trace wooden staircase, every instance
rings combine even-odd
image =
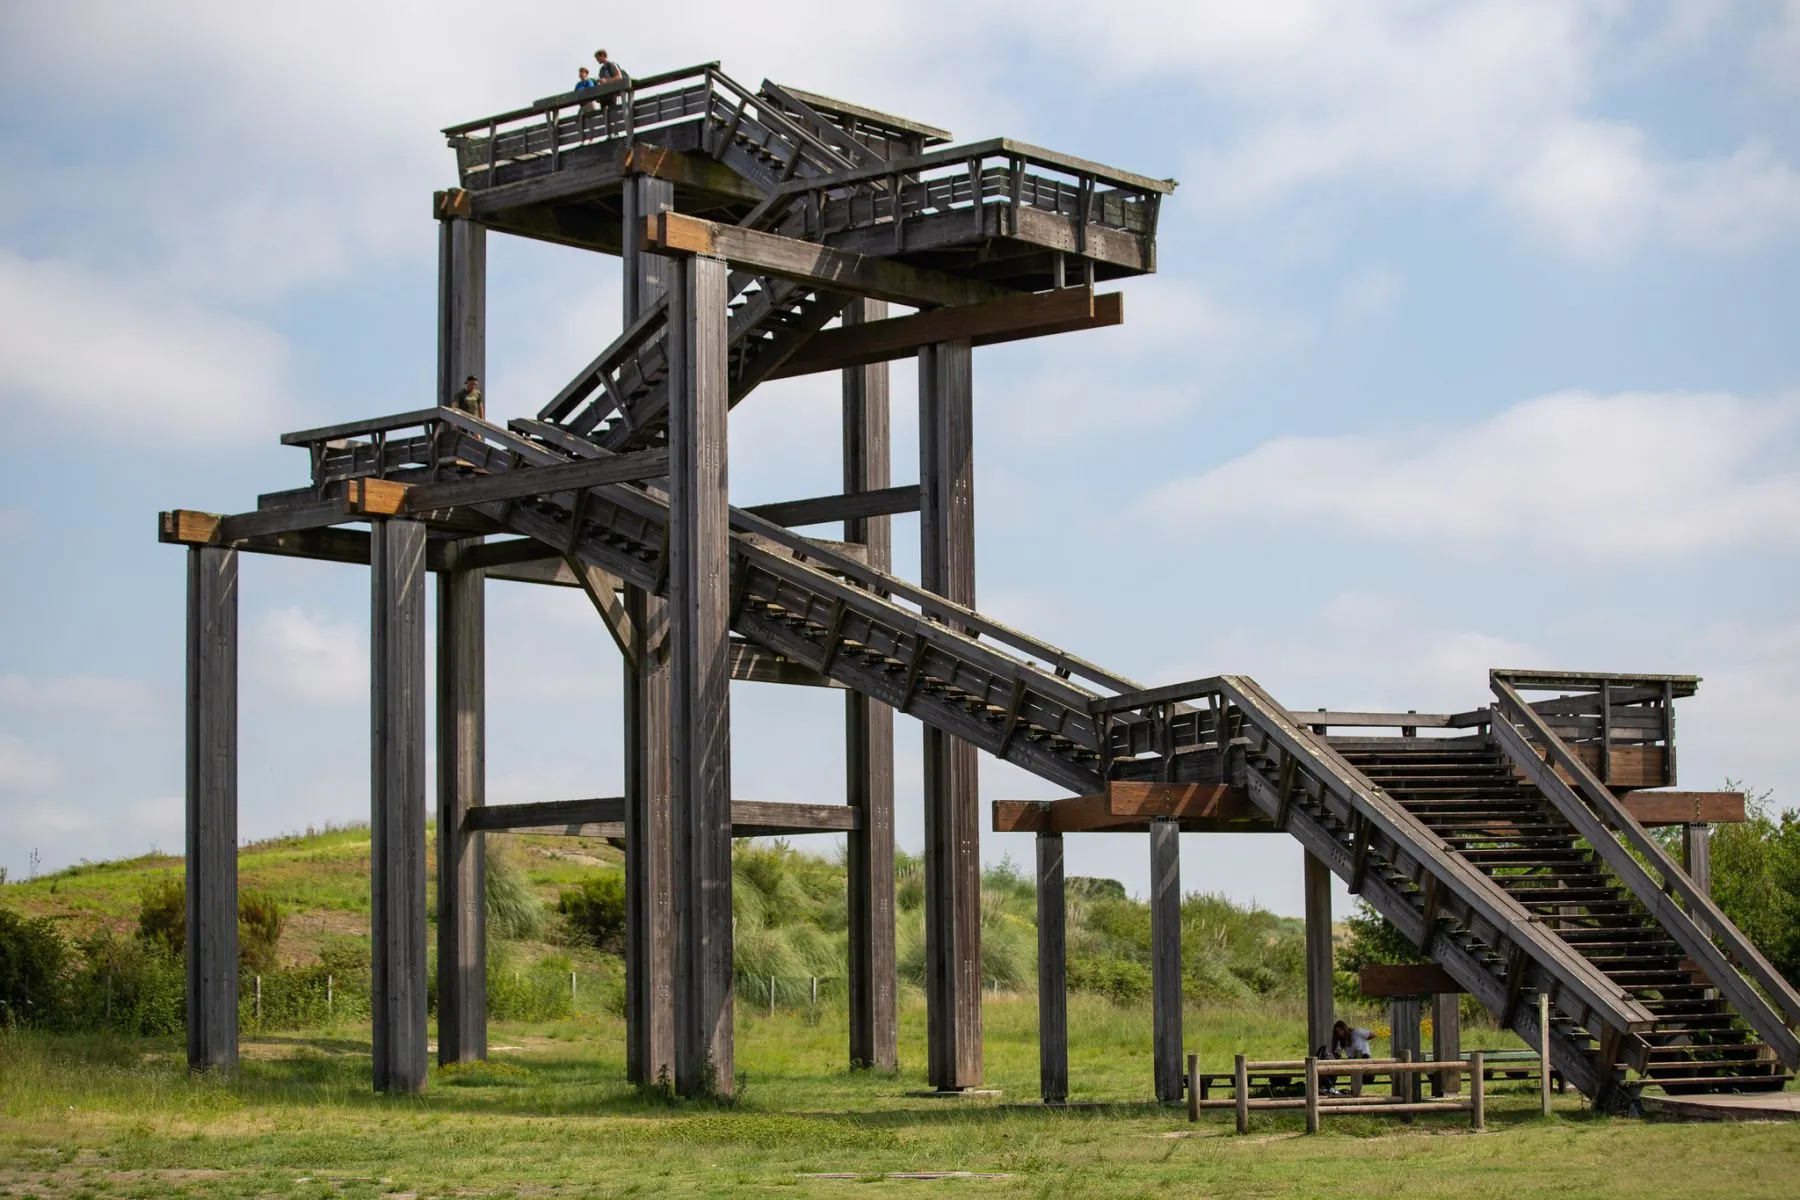
[[[1554,805],[1519,774],[1503,752],[1485,736],[1450,739],[1379,739],[1387,744],[1350,743],[1341,748],[1342,756],[1445,841],[1459,857],[1476,866],[1546,928],[1653,1013],[1656,1025],[1640,1034],[1647,1048],[1636,1083],[1661,1085],[1671,1093],[1778,1090],[1792,1078],[1769,1045],[1759,1040],[1672,938],[1609,870]],[[1593,1039],[1570,1029],[1569,1034],[1587,1043]]]

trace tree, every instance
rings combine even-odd
[[[1726,789],[1746,791],[1746,822],[1713,826],[1711,837],[1712,896],[1721,909],[1789,981],[1800,985],[1800,812],[1774,811],[1772,790],[1755,791],[1728,779]]]

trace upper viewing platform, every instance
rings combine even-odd
[[[492,229],[620,254],[624,178],[651,174],[673,183],[675,211],[1034,291],[1154,272],[1159,201],[1175,184],[1001,138],[954,146],[947,130],[767,81],[751,92],[711,63],[543,99],[523,108],[446,128],[471,215]]]

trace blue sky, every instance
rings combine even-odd
[[[686,19],[567,3],[521,5],[502,22],[477,4],[146,5],[26,2],[0,13],[0,403],[11,435],[0,452],[0,865],[12,871],[181,845],[182,554],[154,543],[154,513],[175,505],[231,512],[303,479],[304,459],[275,443],[279,431],[424,404],[434,384],[435,233],[427,197],[454,177],[438,128],[561,90],[598,43],[639,75],[715,58],[745,84],[769,78],[932,121],[969,140],[1004,134],[1182,183],[1163,209],[1159,276],[1128,282],[1124,327],[980,351],[976,366],[980,608],[1123,672],[1151,681],[1247,672],[1292,707],[1462,709],[1482,703],[1489,666],[1689,672],[1707,677],[1680,712],[1682,784],[1712,787],[1730,775],[1800,800],[1800,763],[1789,717],[1800,698],[1800,321],[1800,2],[1144,3],[1129,22],[1091,3],[990,3],[684,5]],[[248,837],[367,817],[367,590],[357,568],[263,560],[243,565],[242,832]],[[490,589],[490,799],[503,802],[617,793],[620,761],[617,654],[580,594],[499,584]],[[619,327],[615,261],[498,237],[491,246],[489,402],[501,416],[532,412]],[[841,789],[839,697],[739,684],[734,696],[734,787],[742,798],[830,802]],[[771,384],[733,415],[731,485],[740,504],[832,492],[838,483],[835,382]],[[1184,838],[1184,884],[1299,912],[1299,854],[1281,838]],[[1144,883],[1146,846],[1124,835],[1078,839],[1070,869]],[[901,722],[900,841],[921,845],[917,729]],[[896,481],[914,478],[913,368],[895,366]],[[988,761],[984,798],[1052,796],[1052,787]],[[1029,839],[989,836],[983,854],[1029,862]],[[913,570],[917,536],[897,520],[897,561]]]

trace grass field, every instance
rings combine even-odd
[[[555,1026],[496,1026],[492,1063],[434,1073],[424,1097],[376,1097],[370,1093],[366,1026],[249,1041],[240,1073],[229,1079],[190,1078],[178,1043],[0,1034],[0,1195],[104,1197],[197,1196],[590,1196],[777,1192],[786,1195],[945,1192],[989,1196],[1392,1196],[1402,1192],[1454,1196],[1792,1196],[1800,1174],[1800,1124],[1679,1125],[1592,1116],[1571,1092],[1548,1122],[1537,1115],[1535,1091],[1497,1090],[1490,1101],[1490,1131],[1476,1136],[1448,1115],[1408,1125],[1362,1117],[1328,1121],[1320,1137],[1304,1137],[1297,1114],[1256,1116],[1250,1137],[1234,1136],[1228,1115],[1208,1113],[1196,1127],[1181,1112],[1136,1104],[1052,1112],[1010,1105],[1036,1095],[1035,1005],[1031,997],[997,997],[987,1004],[987,1082],[1005,1093],[998,1101],[907,1099],[906,1090],[923,1087],[924,1013],[915,996],[903,1013],[901,1075],[845,1072],[842,1012],[739,1015],[741,1098],[731,1110],[647,1098],[623,1084],[622,1025],[603,1013]],[[1148,1015],[1077,995],[1070,1010],[1075,1098],[1137,1102],[1149,1091]],[[1188,1013],[1188,1046],[1220,1066],[1234,1053],[1292,1054],[1300,1015],[1282,1010],[1204,1009]],[[928,1180],[891,1179],[889,1172],[971,1171],[976,1177]],[[1498,1047],[1506,1040],[1490,1031],[1467,1040]]]

